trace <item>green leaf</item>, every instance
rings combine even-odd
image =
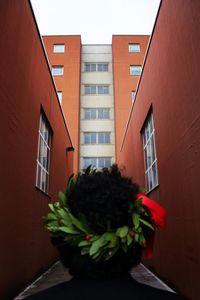
[[[139,233],[135,233],[135,241],[138,242],[139,242]]]
[[[127,244],[128,246],[132,243],[134,239],[128,234],[127,237]]]
[[[135,228],[136,230],[139,226],[140,218],[139,214],[135,213],[133,213],[132,216],[132,217],[133,224]]]
[[[104,238],[106,241],[110,241],[116,236],[115,233],[110,232],[106,232],[105,234],[104,232]]]
[[[85,233],[87,232],[87,228],[85,227],[83,223],[82,223],[77,219],[70,213],[69,212],[69,216],[74,226],[78,228],[80,230]]]
[[[110,242],[108,246],[108,248],[112,248],[117,247],[115,246],[119,243],[119,239],[114,233],[114,235]]]
[[[78,246],[80,247],[84,246],[88,246],[91,245],[91,242],[86,240],[83,240],[79,242]]]
[[[55,213],[56,213],[55,208],[53,203],[49,203],[48,205],[51,211]]]
[[[108,243],[104,238],[103,234],[99,239],[93,242],[90,248],[89,254],[91,255],[89,256],[92,256],[97,253],[100,248]]]
[[[144,224],[146,226],[152,229],[153,231],[154,229],[154,227],[148,222],[147,221],[140,218],[140,222]]]
[[[60,202],[61,207],[65,207],[67,203],[67,201],[66,194],[62,192],[59,192],[58,198],[59,200],[59,204]]]
[[[125,226],[118,228],[116,232],[116,235],[120,237],[121,238],[125,237],[127,234],[129,229],[128,226],[125,225]]]
[[[58,228],[60,229],[60,230],[66,233],[71,234],[77,234],[81,233],[73,228],[73,227],[62,226]]]

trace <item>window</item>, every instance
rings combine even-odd
[[[65,51],[65,45],[63,44],[54,44],[53,47],[53,52],[56,53],[64,53]]]
[[[141,75],[142,70],[142,66],[139,66],[133,65],[131,66],[130,67],[130,75]]]
[[[85,94],[109,94],[109,86],[107,85],[85,85]]]
[[[52,75],[56,76],[54,75],[58,76],[62,76],[64,72],[64,67],[62,66],[52,66]]]
[[[84,109],[84,118],[87,119],[109,119],[110,117],[110,109],[108,108],[88,108]]]
[[[131,93],[132,101],[133,103],[135,100],[136,91],[134,89]]]
[[[152,112],[145,123],[145,126],[143,132],[143,143],[144,147],[145,167],[145,172],[146,186],[147,192],[151,191],[152,189],[158,185],[158,178],[157,165],[157,161],[155,145],[155,132]]]
[[[111,142],[111,136],[110,132],[85,132],[84,135],[84,143],[87,144],[110,144]]]
[[[59,97],[60,104],[62,104],[62,91],[57,91],[58,99]]]
[[[85,72],[108,72],[108,63],[85,63]]]
[[[137,52],[135,53],[140,52],[140,44],[134,43],[133,44],[129,44],[128,47],[129,52]]]
[[[111,166],[111,157],[85,157],[84,159],[83,157],[84,163],[84,168],[86,168],[90,165],[91,165],[98,168],[109,167]]]
[[[39,128],[38,149],[37,161],[36,182],[36,186],[41,190],[46,193],[48,193],[49,172],[50,155],[51,135],[51,130],[47,122],[45,117],[41,114],[40,119]]]

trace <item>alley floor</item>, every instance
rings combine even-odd
[[[49,269],[30,285],[22,292],[16,297],[15,296],[14,300],[20,300],[32,294],[36,293],[40,291],[48,288],[52,286],[60,283],[70,279],[71,277],[68,272],[66,268],[63,267],[60,261],[58,261]],[[132,269],[131,272],[132,277],[139,282],[155,287],[160,289],[167,290],[171,292],[175,292],[163,282],[150,271],[144,265],[140,264]]]

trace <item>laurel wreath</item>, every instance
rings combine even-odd
[[[67,198],[72,187],[76,181],[72,175],[68,182],[66,192],[59,192],[58,201],[54,203],[49,203],[50,212],[44,219],[45,226],[50,233],[52,237],[61,237],[64,244],[68,244],[71,246],[75,246],[80,247],[82,255],[89,255],[94,261],[108,260],[115,255],[115,254],[121,247],[125,253],[126,253],[129,248],[133,247],[135,243],[140,244],[144,249],[146,245],[146,240],[144,233],[147,229],[153,232],[156,226],[152,219],[149,211],[146,207],[142,205],[142,199],[134,200],[130,207],[129,211],[131,215],[132,223],[131,225],[125,225],[115,229],[111,229],[101,235],[97,234],[87,225],[87,221],[84,216],[77,218],[71,213],[67,203]],[[88,174],[92,174],[95,170],[87,170]]]

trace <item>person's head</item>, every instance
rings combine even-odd
[[[47,227],[52,232],[52,241],[59,251],[63,264],[68,267],[71,274],[81,277],[99,277],[103,278],[110,277],[117,277],[127,273],[132,266],[140,262],[146,240],[150,237],[153,231],[150,227],[153,223],[148,211],[142,207],[141,201],[136,200],[139,189],[138,185],[132,182],[131,178],[123,177],[120,172],[117,165],[113,165],[110,169],[105,168],[100,171],[93,171],[89,168],[84,172],[79,174],[75,180],[71,179],[65,194],[60,195],[60,200],[51,211],[56,211],[53,221],[52,215],[48,218]],[[142,213],[143,220],[150,225],[145,227],[144,223],[139,222]],[[58,225],[54,224],[57,217]]]

